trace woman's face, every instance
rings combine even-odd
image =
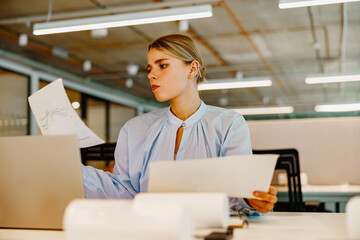
[[[181,96],[189,87],[190,80],[189,78],[190,69],[190,65],[185,63],[177,58],[170,56],[163,52],[156,49],[151,49],[148,53],[148,63],[147,67],[148,71],[148,76],[152,89],[152,91],[159,102],[170,100]]]

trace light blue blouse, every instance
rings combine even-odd
[[[106,172],[87,166],[83,166],[83,179],[85,196],[89,198],[113,198],[132,199],[138,192],[147,192],[148,178],[148,167],[151,162],[160,161],[174,161],[174,153],[177,129],[183,124],[183,134],[176,158],[176,161],[187,159],[213,158],[222,156],[248,154],[252,154],[252,150],[249,129],[243,117],[237,112],[230,110],[212,106],[208,106],[202,101],[200,108],[190,117],[184,121],[178,118],[171,112],[170,107],[153,111],[136,117],[127,122],[120,131],[115,152],[115,165],[113,173]],[[236,209],[252,209],[241,199],[230,199],[230,204]]]

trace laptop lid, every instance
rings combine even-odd
[[[81,171],[80,150],[79,150],[76,136],[66,135],[68,136],[31,136],[9,137],[0,137],[0,228],[62,229],[62,220],[65,209],[71,200],[84,197]]]

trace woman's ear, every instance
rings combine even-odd
[[[190,67],[189,78],[193,78],[194,77],[198,74],[199,70],[199,62],[195,60],[190,63]]]

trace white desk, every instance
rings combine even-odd
[[[298,240],[302,239],[306,240],[319,239],[346,239],[346,217],[344,213],[288,213],[284,212],[282,213],[276,212],[278,213],[270,213],[259,218],[250,218],[250,224],[248,229],[242,229],[235,232],[234,239],[255,239]]]
[[[249,218],[250,223],[249,228],[243,229],[238,229],[234,231],[234,240],[255,239],[282,239],[286,240],[315,239],[346,239],[346,230],[345,213],[282,213],[276,212],[278,213],[271,213],[258,217]],[[0,229],[0,240],[66,240],[64,232],[60,231],[19,230]]]
[[[333,212],[344,212],[345,206],[348,200],[353,196],[360,195],[360,185],[354,185],[344,184],[342,185],[306,185],[302,186],[303,201],[319,201],[325,203],[325,208]],[[287,190],[288,192],[287,186],[274,186],[279,190],[278,195],[279,201],[288,201],[287,194]]]

